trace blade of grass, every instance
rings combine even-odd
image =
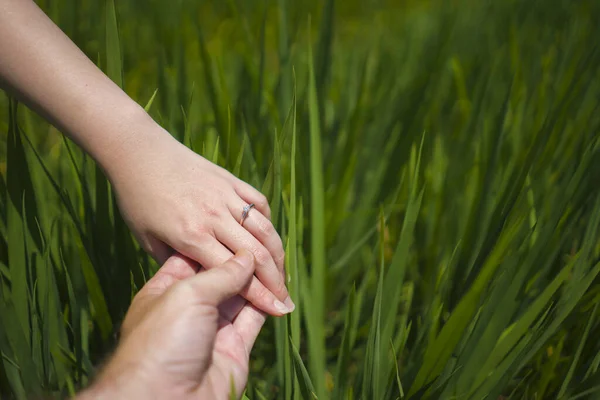
[[[106,51],[107,73],[108,77],[120,87],[123,87],[123,79],[121,53],[117,19],[115,4],[114,0],[106,0]]]
[[[599,391],[600,391],[600,385],[597,385],[574,396],[569,398],[569,400],[576,400],[581,399],[590,398],[591,395]]]
[[[600,263],[595,263],[592,269],[584,276],[576,280],[572,280],[568,282],[568,291],[569,295],[561,298],[562,301],[557,304],[557,311],[554,319],[545,329],[541,334],[537,341],[523,358],[525,360],[529,360],[550,337],[554,334],[561,324],[568,316],[589,287],[600,272]],[[598,221],[600,217],[600,196],[597,197],[593,212],[588,224],[588,236],[585,242],[590,242],[593,238],[597,237]],[[586,258],[578,257],[575,262],[574,270],[579,269],[578,263],[587,263]],[[519,368],[523,367],[522,363]]]
[[[571,381],[581,355],[589,333],[594,321],[600,303],[598,301],[594,307],[591,313],[587,324],[584,332],[582,336],[570,367],[566,376],[564,379],[557,397],[562,398],[565,394]]]
[[[158,88],[156,89],[155,89],[151,97],[144,107],[145,112],[149,112],[152,106],[158,92]]]
[[[278,319],[275,324],[276,356],[278,377],[283,393],[283,398],[286,400],[291,400],[294,387],[293,382],[292,369],[293,361],[291,358],[291,354],[288,343],[290,335],[287,317]],[[289,260],[290,249],[289,248],[289,239],[286,248],[286,256]]]
[[[298,201],[297,197],[296,176],[296,131],[297,127],[296,118],[296,106],[295,83],[292,107],[293,112],[291,120],[292,129],[292,140],[290,156],[290,185],[289,218],[288,238],[289,244],[288,261],[286,265],[288,287],[290,295],[296,304],[296,310],[288,317],[290,321],[290,335],[292,343],[297,349],[300,349],[301,337],[300,319],[302,314],[303,305],[301,301],[300,284],[299,280],[300,276],[298,269],[298,235],[303,233],[302,224],[302,211],[297,214],[297,207]],[[277,172],[282,166],[275,160],[275,171],[276,180],[275,193],[281,190],[281,171]],[[300,399],[300,391],[294,390],[294,399]],[[296,378],[294,382],[294,387],[299,387],[299,382]],[[280,144],[275,138],[277,147]],[[279,154],[280,153],[276,153],[276,158]]]
[[[532,305],[520,319],[504,331],[502,336],[498,341],[495,347],[484,364],[480,368],[475,381],[472,387],[477,387],[488,378],[491,373],[511,351],[514,347],[525,335],[530,330],[531,325],[540,314],[547,308],[552,297],[567,278],[572,269],[573,264],[568,264],[553,281],[535,301]]]
[[[300,390],[302,394],[302,399],[318,399],[313,384],[306,368],[298,351],[295,347],[290,337],[289,342],[289,348],[291,353],[292,353],[296,378],[297,378],[300,384]]]
[[[292,73],[290,57],[290,46],[288,22],[288,0],[278,0],[278,50],[279,62],[281,66],[278,79],[279,83],[278,100],[279,118],[283,120],[287,110],[289,110],[292,102],[292,88],[289,80]]]
[[[296,153],[295,142],[296,137],[295,114],[294,109],[293,133],[291,155],[290,189],[289,224],[286,251],[286,281],[290,295],[296,302],[296,311],[284,320],[278,321],[278,347],[280,351],[278,355],[280,380],[282,380],[285,400],[291,399],[293,393],[295,400],[299,396],[298,389],[303,390],[296,373],[292,374],[291,366],[293,366],[292,353],[289,346],[300,346],[299,328],[300,308],[299,278],[297,257],[296,222],[296,194],[295,171],[295,157]],[[279,143],[276,133],[274,136],[275,150],[273,163],[275,184],[273,194],[272,204],[278,208],[281,200],[281,167]],[[272,210],[272,214],[277,222],[277,215]]]
[[[91,302],[95,311],[95,315],[94,316],[100,330],[102,336],[105,340],[112,334],[113,330],[112,320],[109,313],[107,303],[95,270],[81,244],[79,245],[79,255],[81,262],[81,270],[85,279]]]
[[[215,163],[213,164],[218,164],[219,154],[219,145],[220,137],[217,137],[217,139],[213,152],[211,159],[211,162]]]
[[[33,185],[20,133],[17,124],[17,104],[10,99],[9,106],[9,133],[7,147],[7,206],[7,225],[8,265],[11,277],[11,295],[15,309],[15,318],[13,324],[17,323],[22,331],[26,343],[30,342],[32,327],[30,323],[29,268],[26,238],[29,232],[38,232],[34,218],[36,211]],[[23,348],[16,350],[20,353],[30,350]],[[41,245],[41,238],[38,233],[39,244]]]
[[[399,369],[398,362],[398,357],[396,351],[394,347],[393,340],[390,340],[390,344],[392,352],[394,359],[394,363],[396,376],[396,380],[398,388],[398,390],[400,394],[400,398],[404,398],[404,390],[401,382]]]
[[[400,235],[400,239],[395,250],[390,266],[385,277],[385,281],[383,291],[383,295],[386,300],[386,310],[384,313],[382,325],[382,343],[389,343],[393,336],[404,283],[404,279],[410,255],[409,252],[412,245],[415,226],[419,214],[424,192],[424,188],[418,193],[418,178],[420,169],[424,140],[423,134],[421,141],[414,170],[408,203]],[[387,376],[383,376],[377,384],[383,389],[387,383]]]
[[[353,345],[351,333],[354,325],[355,311],[355,306],[356,288],[354,284],[347,298],[346,314],[342,339],[338,355],[334,380],[334,392],[332,398],[336,399],[341,397],[347,385],[347,372],[350,359],[350,355]]]
[[[38,214],[37,209],[37,201],[31,174],[21,136],[22,132],[18,125],[18,103],[11,98],[9,101],[9,119],[8,123],[9,127],[7,145],[7,180],[6,184],[7,196],[7,203],[12,203],[20,217],[22,218],[37,248],[42,249],[42,241],[35,218]],[[21,206],[24,200],[25,204],[25,209],[29,211],[30,216],[27,220],[22,215],[23,208]]]
[[[384,262],[384,248],[385,222],[383,216],[383,210],[381,210],[379,218],[379,232],[380,236],[379,243],[379,251],[380,265],[377,272],[377,288],[375,296],[375,301],[373,306],[372,317],[367,343],[363,380],[362,393],[362,398],[382,398],[383,393],[379,384],[382,373],[382,358],[384,351],[381,344],[381,334],[382,326],[381,322],[382,308],[382,298],[384,295],[384,277],[385,273]]]
[[[461,338],[462,334],[470,323],[477,309],[482,294],[499,266],[506,251],[512,243],[522,225],[521,220],[517,219],[502,232],[496,246],[493,250],[469,291],[464,295],[437,337],[427,348],[422,365],[412,385],[408,395],[410,397],[438,376],[441,372]]]
[[[245,134],[243,137],[242,144],[239,151],[234,168],[232,172],[235,176],[239,177],[240,175],[241,168],[244,154],[246,145],[247,136]]]
[[[3,327],[0,331],[0,349],[2,360],[3,368],[11,390],[15,397],[20,400],[26,400],[28,394],[25,390],[25,381],[24,383],[20,374],[29,372],[23,367],[28,367],[29,364],[20,360],[20,365],[13,361],[15,357],[13,349],[9,339],[9,331],[10,327]],[[5,303],[3,298],[0,302],[0,311],[3,318],[16,317],[14,314],[14,307],[12,316],[6,308],[13,306]],[[15,328],[16,328],[15,324],[11,324]]]
[[[325,213],[323,173],[322,160],[320,120],[315,76],[313,64],[312,49],[310,42],[310,18],[308,25],[309,39],[308,53],[309,73],[309,97],[308,102],[310,126],[310,176],[311,198],[311,285],[312,307],[310,317],[313,321],[312,329],[308,331],[309,341],[309,361],[315,384],[317,396],[325,398],[325,371],[326,367],[325,352],[324,316],[325,308],[325,289],[327,277],[326,270],[325,239]]]
[[[199,24],[195,24],[198,41],[200,58],[202,62],[207,93],[213,112],[213,114],[217,131],[220,136],[225,136],[225,127],[223,124],[223,119],[216,87],[217,80],[215,79],[210,58],[205,41],[203,32]],[[233,144],[229,142],[229,139],[234,140],[234,137],[227,135],[228,143],[225,143],[225,147],[228,148]]]

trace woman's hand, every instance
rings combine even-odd
[[[89,153],[107,174],[116,191],[122,213],[143,247],[160,262],[165,261],[173,249],[200,263],[207,269],[216,267],[241,248],[250,248],[258,262],[256,276],[243,295],[260,309],[276,316],[289,312],[295,308],[285,288],[284,255],[281,240],[270,222],[270,212],[266,199],[257,190],[183,146],[151,119],[144,110],[98,69],[40,9],[33,1],[5,0],[0,3],[0,85],[40,113]],[[242,228],[239,223],[243,207],[251,202],[255,204]]]
[[[292,311],[294,307],[285,285],[284,259],[285,255],[281,240],[270,220],[270,209],[265,196],[224,169],[206,160],[178,142],[152,121],[147,128],[161,131],[145,137],[141,142],[124,144],[123,150],[134,146],[136,150],[120,157],[116,168],[108,166],[107,171],[117,195],[119,206],[126,221],[143,247],[160,263],[164,262],[174,250],[198,262],[206,269],[217,267],[242,248],[250,250],[257,261],[256,276],[242,294],[258,308],[273,315],[282,315]],[[240,221],[244,207],[248,204],[255,204],[241,226]]]

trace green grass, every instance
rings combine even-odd
[[[151,1],[142,9],[133,0],[39,2],[80,47],[177,139],[259,188],[269,197],[274,221],[286,247],[289,288],[298,308],[290,317],[269,320],[252,353],[250,381],[245,395],[250,399],[367,399],[430,398],[493,399],[590,398],[600,393],[600,318],[600,69],[598,1],[580,1],[428,1],[178,2]],[[133,295],[158,267],[134,242],[118,212],[110,185],[91,159],[34,114],[6,97],[0,99],[0,395],[19,399],[42,394],[64,398],[87,384],[115,344],[115,334]]]

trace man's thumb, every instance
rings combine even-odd
[[[254,257],[252,253],[246,250],[242,249],[233,257],[218,267],[199,273],[190,279],[189,282],[193,287],[194,291],[203,298],[204,302],[217,306],[223,302],[239,294],[249,283],[254,274],[255,266]]]

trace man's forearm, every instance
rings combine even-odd
[[[150,117],[115,84],[95,66],[77,46],[30,0],[1,0],[0,5],[0,85],[47,119],[80,145],[106,169],[111,166],[128,152],[123,151],[125,142],[135,146],[131,141],[141,140],[136,134],[140,134],[153,123]]]
[[[149,359],[144,362],[133,362],[122,345],[120,344],[115,353],[111,356],[106,365],[101,366],[99,374],[93,381],[90,386],[79,392],[74,400],[122,400],[181,398],[185,398],[184,393],[179,393],[172,390],[165,390],[161,384],[161,373],[154,371],[150,371],[146,368],[153,363]]]

